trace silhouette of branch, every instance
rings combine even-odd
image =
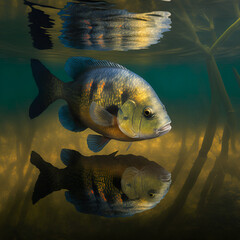
[[[222,35],[216,40],[210,49],[213,54],[216,52],[217,47],[219,47],[233,32],[237,30],[240,25],[240,18],[238,18]]]

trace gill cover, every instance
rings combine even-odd
[[[119,129],[125,134],[129,137],[134,138],[138,138],[139,136],[139,130],[140,118],[136,118],[136,111],[137,107],[135,102],[133,100],[129,100],[125,102],[119,110],[118,113],[117,118]]]
[[[140,197],[137,191],[136,190],[136,177],[139,175],[140,171],[134,167],[128,167],[124,172],[121,179],[121,185],[122,191],[126,194],[129,199],[135,199]]]

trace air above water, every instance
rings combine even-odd
[[[0,24],[1,28],[0,43],[0,128],[0,235],[0,239],[113,239],[148,238],[175,239],[237,239],[240,234],[240,189],[240,139],[240,44],[240,2],[236,0],[148,0],[69,1],[65,0],[2,0],[0,4]]]

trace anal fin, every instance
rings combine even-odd
[[[89,134],[91,135],[88,135],[87,139],[87,143],[90,150],[94,152],[98,152],[102,150],[111,139],[105,137],[100,135],[95,135]]]
[[[87,127],[86,127],[75,118],[72,114],[68,106],[66,105],[65,105],[61,107],[59,111],[59,120],[63,127],[71,131],[78,132],[84,131]]]

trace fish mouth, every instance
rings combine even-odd
[[[156,134],[160,136],[161,136],[169,132],[171,129],[172,128],[170,124],[172,122],[169,123],[165,125],[159,129],[156,129]]]

